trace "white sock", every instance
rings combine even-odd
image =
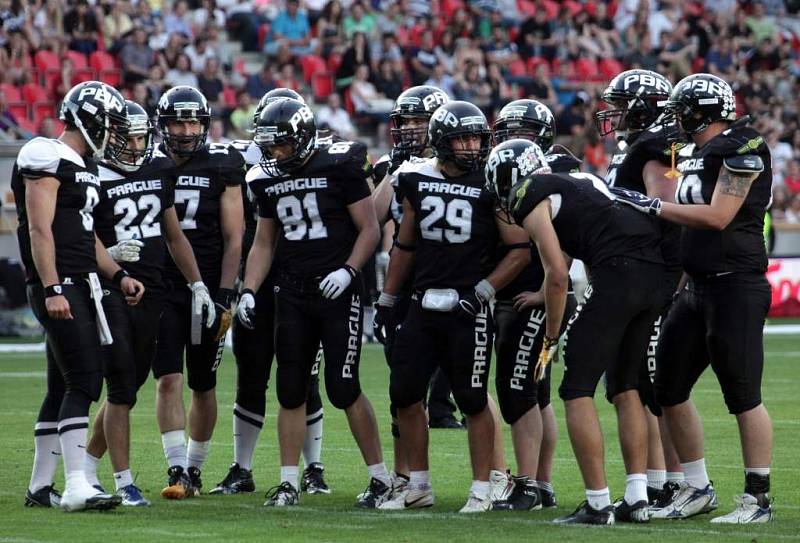
[[[321,454],[323,430],[323,409],[320,409],[316,412],[306,416],[306,427],[305,440],[303,448],[303,456],[306,467],[313,463],[321,463]]]
[[[367,466],[370,477],[376,479],[380,481],[388,486],[391,486],[391,479],[385,465],[382,461],[381,463]]]
[[[133,480],[130,469],[127,469],[122,471],[114,473],[115,486],[117,491],[121,490],[120,489],[133,484]]]
[[[411,488],[418,489],[425,489],[430,488],[430,476],[429,471],[410,471],[409,476],[409,484]]]
[[[610,492],[607,486],[605,489],[594,490],[586,489],[585,493],[589,506],[599,511],[611,505],[610,498]]]
[[[29,489],[32,493],[42,488],[53,484],[55,473],[61,458],[61,447],[57,428],[59,423],[55,422],[36,422],[34,436],[35,448],[34,461],[29,485]]]
[[[706,470],[705,459],[701,457],[701,459],[691,462],[681,464],[685,477],[687,483],[694,488],[703,489],[710,483],[709,478]]]
[[[535,484],[539,489],[544,490],[549,492],[553,492],[553,487],[551,482],[543,481],[534,481]]]
[[[84,464],[84,470],[86,478],[90,485],[100,485],[97,475],[97,469],[100,459],[95,457],[87,452],[85,455]]]
[[[264,421],[264,416],[259,415],[244,409],[239,404],[234,404],[233,417],[234,460],[242,469],[251,470],[254,452]]]
[[[185,470],[187,466],[186,460],[187,456],[187,450],[184,432],[185,430],[181,429],[162,433],[162,443],[165,456],[169,467],[176,466],[180,466]]]
[[[298,473],[299,471],[297,466],[281,466],[280,470],[281,472],[281,482],[287,482],[291,484],[295,489],[299,489],[298,482]]]
[[[662,489],[667,480],[667,474],[666,470],[653,470],[647,469],[647,486],[656,489]]]
[[[745,471],[745,475],[750,473],[762,476],[766,476],[770,475],[770,467],[760,468],[747,468],[747,466],[744,471]]]
[[[647,502],[647,476],[642,473],[627,474],[626,481],[626,487],[624,499],[630,506],[642,500]]]
[[[668,472],[667,471],[666,476],[668,482],[680,483],[680,482],[684,481],[684,473],[682,472]]]
[[[488,499],[489,494],[491,487],[491,483],[488,481],[473,480],[472,482],[470,491],[472,495],[482,500]]]
[[[207,459],[211,441],[196,441],[190,438],[188,443],[187,452],[187,466],[202,469],[204,463]]]
[[[84,472],[85,454],[87,439],[89,418],[87,416],[70,418],[59,421],[58,425],[66,482],[66,488],[88,485]]]

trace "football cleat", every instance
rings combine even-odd
[[[183,499],[196,496],[190,479],[181,466],[173,466],[168,469],[168,484],[161,492],[161,496],[166,499]]]
[[[117,495],[122,498],[121,504],[124,506],[139,507],[150,506],[152,503],[143,496],[140,489],[134,484],[131,484],[121,488],[117,491]]]
[[[49,485],[41,488],[35,492],[27,491],[24,505],[27,507],[38,507],[55,508],[60,507],[61,498],[61,494],[56,491],[53,485]]]
[[[466,503],[459,511],[459,513],[480,513],[490,511],[492,508],[492,500],[488,497],[478,497],[472,491]]]
[[[654,489],[655,493],[653,497],[655,497],[655,501],[651,501],[650,506],[650,510],[651,514],[664,508],[670,504],[676,495],[679,488],[679,484],[675,482],[669,481],[666,482],[661,490]],[[648,499],[652,496],[650,494],[651,490],[650,487],[648,487]]]
[[[99,492],[104,493],[105,493],[105,490],[102,485],[98,484],[93,484],[95,485],[90,485]]]
[[[443,417],[435,418],[431,418],[429,421],[429,428],[434,429],[461,429],[465,428],[464,424],[451,415]]]
[[[643,500],[638,501],[632,505],[627,503],[623,498],[619,503],[614,505],[614,513],[615,521],[631,523],[647,523],[650,519],[649,507],[647,501]]]
[[[557,501],[555,493],[551,486],[550,488],[544,488],[540,485],[538,486],[541,498],[542,506],[544,508],[557,508]]]
[[[583,501],[572,514],[554,520],[553,522],[557,524],[580,524],[603,525],[611,525],[615,523],[614,508],[610,505],[600,510],[596,510],[589,505],[588,501]]]
[[[691,486],[685,481],[679,482],[679,487],[671,502],[666,506],[656,511],[652,512],[651,518],[658,519],[685,519],[700,514],[707,513],[717,508],[716,494],[711,482],[703,489],[699,489]]]
[[[61,509],[65,511],[96,510],[106,510],[111,509],[121,504],[122,500],[120,496],[103,492],[99,492],[93,487],[87,483],[72,488],[67,487],[61,498],[60,505]]]
[[[509,473],[504,473],[499,470],[490,470],[490,489],[489,498],[491,502],[503,500],[509,496],[514,486],[514,482]]]
[[[355,505],[360,508],[377,508],[386,501],[391,498],[392,488],[381,481],[373,477],[371,478],[367,488],[359,497]]]
[[[299,504],[299,499],[298,492],[290,482],[282,482],[280,485],[273,487],[267,491],[266,496],[267,500],[264,502],[264,506],[273,507],[280,507],[295,506]]]
[[[493,509],[502,511],[509,510],[538,510],[542,508],[542,502],[540,490],[533,481],[526,476],[513,477],[513,488],[510,493],[505,499],[497,500],[493,502]]]
[[[304,470],[301,482],[301,490],[309,494],[330,494],[331,491],[324,479],[324,466],[320,463],[311,463]]]
[[[233,463],[230,467],[226,477],[214,488],[208,493],[212,495],[219,494],[226,495],[240,493],[249,493],[255,491],[255,486],[251,471],[240,467],[238,463]]]
[[[411,484],[406,484],[402,490],[394,492],[392,498],[382,503],[378,508],[382,510],[399,510],[431,507],[434,503],[434,496],[430,485],[421,485],[416,488],[411,488]]]
[[[729,514],[714,518],[710,522],[712,523],[731,524],[766,523],[773,520],[772,500],[764,494],[764,499],[760,500],[751,494],[746,493],[739,496],[734,496],[734,501],[736,508]]]
[[[194,466],[190,466],[187,470],[188,476],[191,483],[191,490],[194,496],[200,496],[202,487],[201,473],[200,469]]]

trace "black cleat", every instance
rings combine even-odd
[[[324,466],[320,463],[312,463],[304,470],[301,482],[301,490],[309,494],[330,494],[331,491],[324,479]]]
[[[168,484],[161,492],[161,496],[166,499],[184,499],[190,497],[194,497],[195,493],[190,478],[181,466],[173,466],[168,469]]]
[[[679,489],[679,485],[675,482],[667,481],[661,490],[653,489],[658,493],[655,501],[650,501],[650,508],[651,512],[659,511],[670,504],[676,495]],[[650,487],[648,487],[648,498],[650,498]]]
[[[49,485],[41,488],[32,494],[30,490],[26,491],[26,496],[24,504],[27,507],[37,507],[56,508],[60,507],[61,496],[62,495],[55,490],[53,485]]]
[[[251,471],[240,467],[238,463],[233,463],[230,467],[226,477],[214,488],[208,493],[212,495],[219,494],[224,495],[242,493],[250,493],[255,491],[255,486]]]
[[[271,488],[267,491],[266,496],[267,500],[265,501],[264,506],[275,507],[295,506],[299,504],[299,498],[297,490],[288,482],[283,482],[279,485]]]
[[[429,428],[434,429],[461,429],[465,428],[465,425],[452,416],[447,416],[445,417],[433,418],[429,420]]]
[[[513,477],[514,486],[510,494],[506,499],[493,502],[492,510],[513,510],[517,511],[530,510],[538,510],[542,508],[542,502],[539,488],[526,476]]]
[[[557,508],[557,502],[555,493],[551,486],[551,489],[546,489],[539,486],[540,497],[541,497],[542,508]]]
[[[369,485],[365,491],[360,495],[355,505],[360,508],[377,508],[383,503],[391,498],[392,488],[381,481],[373,477],[370,481]]]
[[[200,496],[202,487],[201,472],[199,468],[193,466],[189,466],[187,470],[188,477],[191,483],[191,491],[193,491],[195,497]]]
[[[632,505],[627,503],[624,498],[614,508],[614,513],[615,521],[630,523],[647,523],[650,519],[648,503],[644,500],[638,501]]]
[[[614,524],[615,520],[614,513],[614,508],[610,505],[601,510],[596,510],[589,505],[588,501],[584,501],[572,514],[554,520],[553,522],[557,524],[580,524],[603,525],[609,525]]]

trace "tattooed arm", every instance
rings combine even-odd
[[[681,205],[663,202],[660,217],[673,222],[693,228],[719,230],[724,230],[738,213],[746,198],[753,182],[758,176],[759,172],[734,172],[723,166],[720,170],[716,186],[710,204],[688,205]]]

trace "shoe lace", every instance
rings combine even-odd
[[[284,481],[280,484],[272,487],[267,490],[265,496],[266,499],[272,501],[277,501],[281,494],[290,494],[288,495],[297,494],[293,487],[289,482]]]

